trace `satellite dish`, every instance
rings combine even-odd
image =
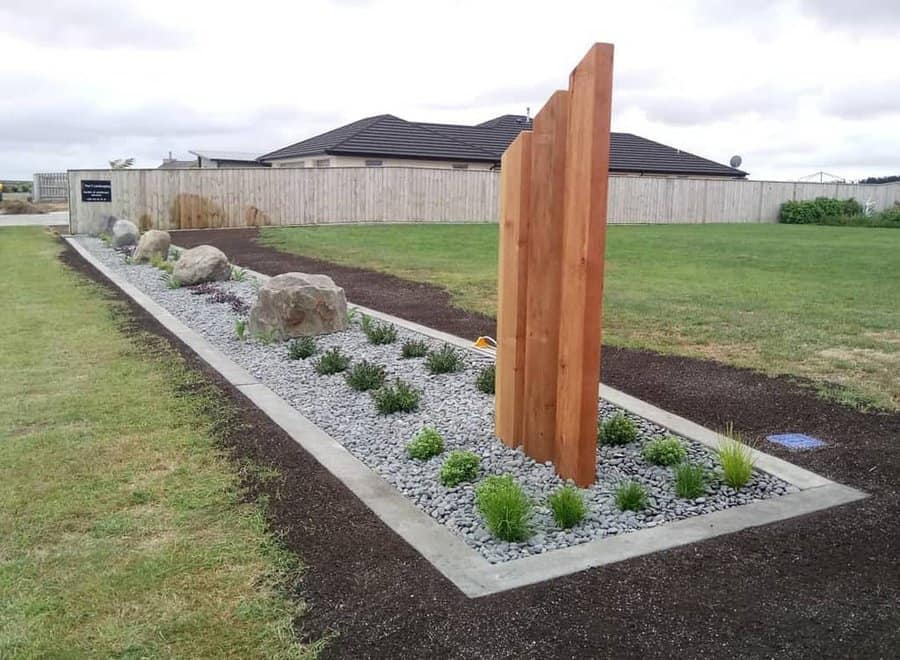
[[[742,162],[742,159],[740,155],[734,155],[730,160],[730,166],[734,168],[736,168],[740,166]]]

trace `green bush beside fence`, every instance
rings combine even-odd
[[[881,212],[865,216],[863,206],[853,198],[844,200],[820,197],[813,200],[805,200],[789,201],[782,204],[779,216],[780,222],[788,224],[808,224],[846,226],[900,227],[900,206],[896,205]]]

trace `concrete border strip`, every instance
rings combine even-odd
[[[492,564],[464,541],[415,506],[398,491],[283,399],[137,288],[104,266],[72,237],[64,237],[79,254],[222,375],[360,499],[390,527],[468,597],[479,597],[548,580],[592,567],[596,567],[833,507],[867,497],[865,493],[832,481],[770,455],[754,450],[758,467],[798,487],[800,492],[577,545],[499,564]],[[599,393],[607,400],[682,435],[714,448],[721,438],[720,434],[601,384]],[[361,306],[350,305],[365,314],[485,356],[464,339]],[[247,273],[264,280],[269,277],[246,268]]]

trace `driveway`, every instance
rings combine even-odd
[[[19,226],[45,226],[68,225],[69,221],[69,216],[67,211],[58,211],[42,214],[32,214],[12,215],[0,214],[0,227]]]

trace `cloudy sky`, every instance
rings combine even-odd
[[[155,167],[169,151],[185,159],[190,148],[266,152],[364,116],[388,112],[410,120],[475,123],[503,113],[535,112],[555,88],[565,87],[568,72],[595,40],[616,44],[613,130],[634,133],[722,162],[739,153],[753,178],[793,179],[822,170],[850,179],[900,173],[900,3],[896,0],[796,0],[740,2],[726,0],[542,2],[325,0],[233,2],[195,0],[0,0],[0,178],[30,178],[32,172],[106,166],[108,159],[133,156],[140,167]]]

